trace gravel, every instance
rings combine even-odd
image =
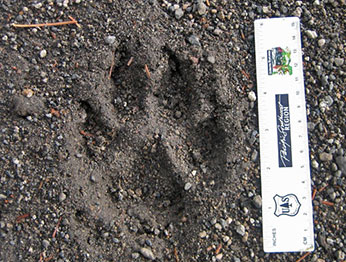
[[[208,261],[297,261],[302,255],[297,253],[264,254],[262,244],[262,234],[259,133],[258,129],[254,34],[253,21],[260,18],[299,16],[301,22],[302,40],[311,167],[312,187],[315,191],[314,206],[316,249],[305,261],[345,261],[345,243],[344,228],[346,156],[345,130],[345,36],[344,1],[214,1],[198,0],[98,1],[59,1],[2,1],[0,5],[1,18],[0,39],[0,142],[1,180],[0,261],[135,261]],[[37,28],[15,28],[12,23],[41,23],[70,21],[69,15],[77,20],[80,27],[74,24]]]

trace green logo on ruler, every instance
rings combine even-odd
[[[285,75],[287,74],[292,75],[292,66],[290,65],[291,61],[291,52],[288,48],[284,49],[280,47],[276,47],[271,49],[267,50],[268,73],[270,75],[274,75],[278,74],[281,75]]]

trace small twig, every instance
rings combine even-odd
[[[311,252],[308,252],[306,253],[295,262],[299,262],[305,259]]]
[[[54,231],[52,235],[52,238],[55,238],[57,232],[61,221],[62,219],[62,215],[59,219]]]
[[[242,74],[249,80],[250,78],[249,74],[248,74],[243,70],[241,70]]]
[[[325,191],[325,189],[328,185],[328,184],[324,186],[318,190],[318,192],[322,192],[324,189]]]
[[[128,62],[127,64],[128,68],[132,63],[134,59],[134,57],[131,57]]]
[[[176,247],[174,247],[174,254],[176,262],[177,262],[181,261],[179,259],[178,252]]]
[[[112,74],[115,63],[115,51],[114,49],[113,56],[111,64],[110,71],[109,69],[108,79],[111,79]]]
[[[94,135],[86,132],[82,130],[80,130],[80,134],[87,137],[94,137]]]
[[[313,201],[316,195],[317,191],[317,190],[315,187],[312,194],[312,199]]]
[[[44,181],[42,179],[41,181],[38,188],[40,190],[42,188]]]
[[[16,218],[16,223],[22,222],[20,221],[30,216],[30,214],[28,213],[21,215]]]
[[[50,23],[32,24],[12,24],[13,27],[22,28],[42,27],[53,26],[58,26],[71,24],[75,24],[76,26],[80,28],[81,27],[78,23],[73,17],[69,16],[69,17],[71,21],[67,21],[59,22]]]
[[[334,203],[327,201],[322,201],[321,203],[328,206],[334,206]]]
[[[151,74],[147,65],[146,63],[145,66],[144,66],[146,74],[149,79],[151,78]]]
[[[242,30],[240,30],[240,32],[242,40],[245,40],[245,36]]]
[[[222,244],[220,243],[215,251],[215,253],[217,256],[220,252],[222,247]]]

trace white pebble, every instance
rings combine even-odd
[[[206,238],[207,234],[206,231],[203,231],[199,233],[199,237],[202,238]]]
[[[192,186],[192,184],[188,182],[187,182],[184,187],[184,188],[187,192]]]
[[[307,29],[306,33],[308,37],[312,39],[316,39],[318,35],[317,35],[316,31],[308,30]]]
[[[155,257],[153,253],[150,249],[142,247],[140,250],[140,253],[146,258],[150,260],[155,260]]]
[[[254,91],[250,91],[248,94],[248,99],[252,102],[256,101],[257,98],[255,92]]]
[[[222,260],[223,254],[221,253],[216,256],[216,260],[218,261]]]
[[[322,38],[323,39],[319,39],[318,42],[319,47],[323,47],[325,45],[326,41],[326,40]]]
[[[44,49],[40,51],[40,57],[42,58],[46,57],[47,53],[48,52]]]

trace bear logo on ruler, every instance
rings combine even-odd
[[[292,75],[293,71],[292,70],[292,66],[290,65],[291,61],[291,52],[288,48],[284,49],[280,47],[277,47],[267,50],[267,54],[268,72],[269,75],[284,75],[289,74],[287,75]]]
[[[301,206],[301,205],[296,195],[292,194],[288,194],[284,196],[280,196],[276,194],[273,199],[274,199],[275,205],[275,210],[274,215],[278,217],[282,215],[292,216],[296,216],[298,213]]]

